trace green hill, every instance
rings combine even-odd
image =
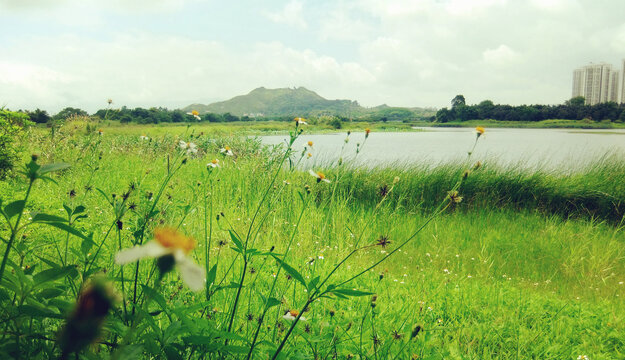
[[[202,104],[193,104],[181,109],[185,111],[198,110],[201,114],[208,113],[216,113],[221,114],[228,113],[239,116],[262,117],[289,116],[310,116],[333,115],[355,118],[372,117],[382,117],[395,120],[393,114],[402,114],[401,118],[410,117],[424,117],[434,113],[431,109],[411,108],[398,108],[382,105],[372,108],[366,108],[359,105],[357,101],[347,100],[327,100],[316,93],[303,87],[293,88],[268,89],[261,86],[245,95],[237,96],[231,99],[206,105]]]
[[[239,116],[252,114],[258,116],[272,116],[295,115],[307,116],[311,114],[322,114],[326,113],[334,115],[348,115],[353,112],[360,112],[364,109],[357,102],[348,100],[328,100],[303,87],[293,88],[268,89],[260,87],[245,95],[238,96],[226,101],[216,102],[208,105],[198,104],[192,104],[182,110],[187,111],[194,109],[202,113],[229,113]]]

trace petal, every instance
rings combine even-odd
[[[198,291],[204,288],[205,284],[205,271],[203,268],[196,264],[187,257],[183,255],[182,257],[176,255],[176,263],[182,278],[192,291]]]
[[[322,181],[329,183],[331,183],[331,181],[327,179],[322,179]]]
[[[167,249],[166,249],[156,242],[152,241],[144,245],[140,246],[135,246],[131,248],[123,250],[117,253],[115,257],[115,262],[121,265],[126,264],[137,261],[143,258],[150,257],[156,257],[161,256],[167,253]]]
[[[310,175],[311,175],[317,178],[319,177],[316,172],[315,172],[311,169],[309,169],[309,171]]]

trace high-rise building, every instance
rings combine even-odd
[[[592,64],[576,69],[573,73],[573,86],[572,97],[583,96],[587,105],[594,105],[599,103],[611,101],[618,102],[619,98],[618,94],[619,88],[619,72],[613,70],[612,65],[604,63]]]
[[[620,102],[621,104],[625,104],[625,59],[622,60],[622,64],[621,77],[622,75],[621,84],[621,95]]]

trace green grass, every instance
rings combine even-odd
[[[322,298],[310,304],[305,321],[297,324],[283,351],[284,358],[319,358],[408,359],[415,355],[422,359],[576,359],[579,354],[595,359],[615,359],[625,357],[625,239],[622,226],[625,167],[623,160],[607,157],[581,172],[563,175],[544,171],[515,170],[488,163],[470,174],[460,191],[464,201],[445,210],[409,243],[371,271],[349,284],[349,288],[375,293],[377,297]],[[133,182],[138,185],[126,202],[137,206],[124,216],[120,237],[123,248],[130,247],[148,209],[154,204],[147,193],[156,195],[177,155],[175,135],[196,142],[202,150],[183,165],[166,187],[147,228],[148,232],[160,224],[172,225],[199,242],[192,254],[195,262],[204,265],[205,186],[212,183],[212,262],[219,258],[217,280],[237,284],[243,268],[229,231],[245,234],[257,208],[260,212],[254,248],[283,254],[293,236],[288,262],[307,281],[327,273],[352,250],[386,236],[391,242],[387,247],[373,246],[357,252],[338,270],[332,283],[337,284],[384,258],[426,220],[469,164],[452,164],[432,169],[425,165],[406,168],[352,169],[348,166],[329,169],[326,175],[333,183],[317,183],[310,174],[280,170],[268,198],[263,201],[263,190],[269,186],[278,153],[236,133],[235,128],[199,136],[199,128],[192,133],[185,128],[132,126],[105,128],[102,138],[67,126],[52,141],[43,130],[32,133],[24,154],[39,153],[39,163],[66,161],[73,167],[53,175],[55,182],[37,182],[27,209],[63,216],[63,205],[84,205],[88,216],[73,225],[84,234],[94,233],[93,242],[104,244],[93,264],[121,291],[120,267],[112,261],[119,249],[117,236],[104,237],[115,220],[114,210],[96,189],[119,198]],[[147,302],[151,315],[142,314],[134,328],[128,325],[119,304],[107,319],[104,333],[97,344],[80,352],[84,358],[117,356],[201,358],[202,352],[223,344],[226,329],[237,287],[220,290],[207,302],[203,292],[189,292],[174,273],[166,276],[157,296]],[[48,282],[46,295],[14,296],[4,280],[1,293],[0,353],[15,354],[17,348],[23,358],[59,357],[56,334],[76,301],[70,282],[79,287],[85,266],[79,237],[70,236],[68,264],[76,264],[79,275]],[[209,353],[208,358],[243,358],[257,326],[247,316],[257,319],[278,267],[270,256],[257,255],[249,262],[232,331],[244,339],[231,337],[229,347]],[[11,277],[33,269],[35,274],[61,261],[67,233],[57,228],[37,224],[26,229],[12,253]],[[276,297],[282,303],[269,311],[259,337],[258,359],[269,358],[291,324],[281,318],[286,309],[300,309],[310,293],[283,271],[277,277]],[[0,183],[3,204],[22,195],[28,184],[18,175]],[[139,282],[157,288],[148,277],[153,268],[149,260],[141,261]],[[216,157],[222,160],[220,168],[207,178],[206,163]],[[218,149],[229,144],[237,156],[223,158]],[[401,178],[384,199],[380,194],[381,185],[391,189],[395,175]],[[124,266],[125,281],[133,278],[134,265]],[[137,139],[143,129],[154,138],[149,142]],[[422,329],[413,340],[410,333],[417,324]],[[90,248],[85,259],[93,259],[96,247]],[[5,237],[8,229],[0,227],[0,236]]]
[[[419,122],[414,125],[421,126],[450,127],[471,127],[482,126],[492,128],[563,128],[586,129],[621,129],[625,128],[625,124],[619,122],[603,121],[599,122],[579,120],[553,119],[533,122],[529,121],[508,121],[488,119],[472,120],[462,122],[458,121],[443,123],[439,123]]]

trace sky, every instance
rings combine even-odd
[[[68,106],[81,108],[91,112],[106,107],[107,98],[113,99],[115,106],[179,108],[194,103],[210,103],[245,94],[258,87],[278,88],[303,86],[326,98],[355,100],[364,106],[391,105],[445,108],[456,94],[463,94],[470,105],[487,99],[501,104],[559,104],[571,97],[572,69],[591,63],[608,62],[621,70],[625,52],[625,0],[288,0],[207,1],[189,0],[0,0],[0,105],[14,110],[41,108],[53,114]]]

